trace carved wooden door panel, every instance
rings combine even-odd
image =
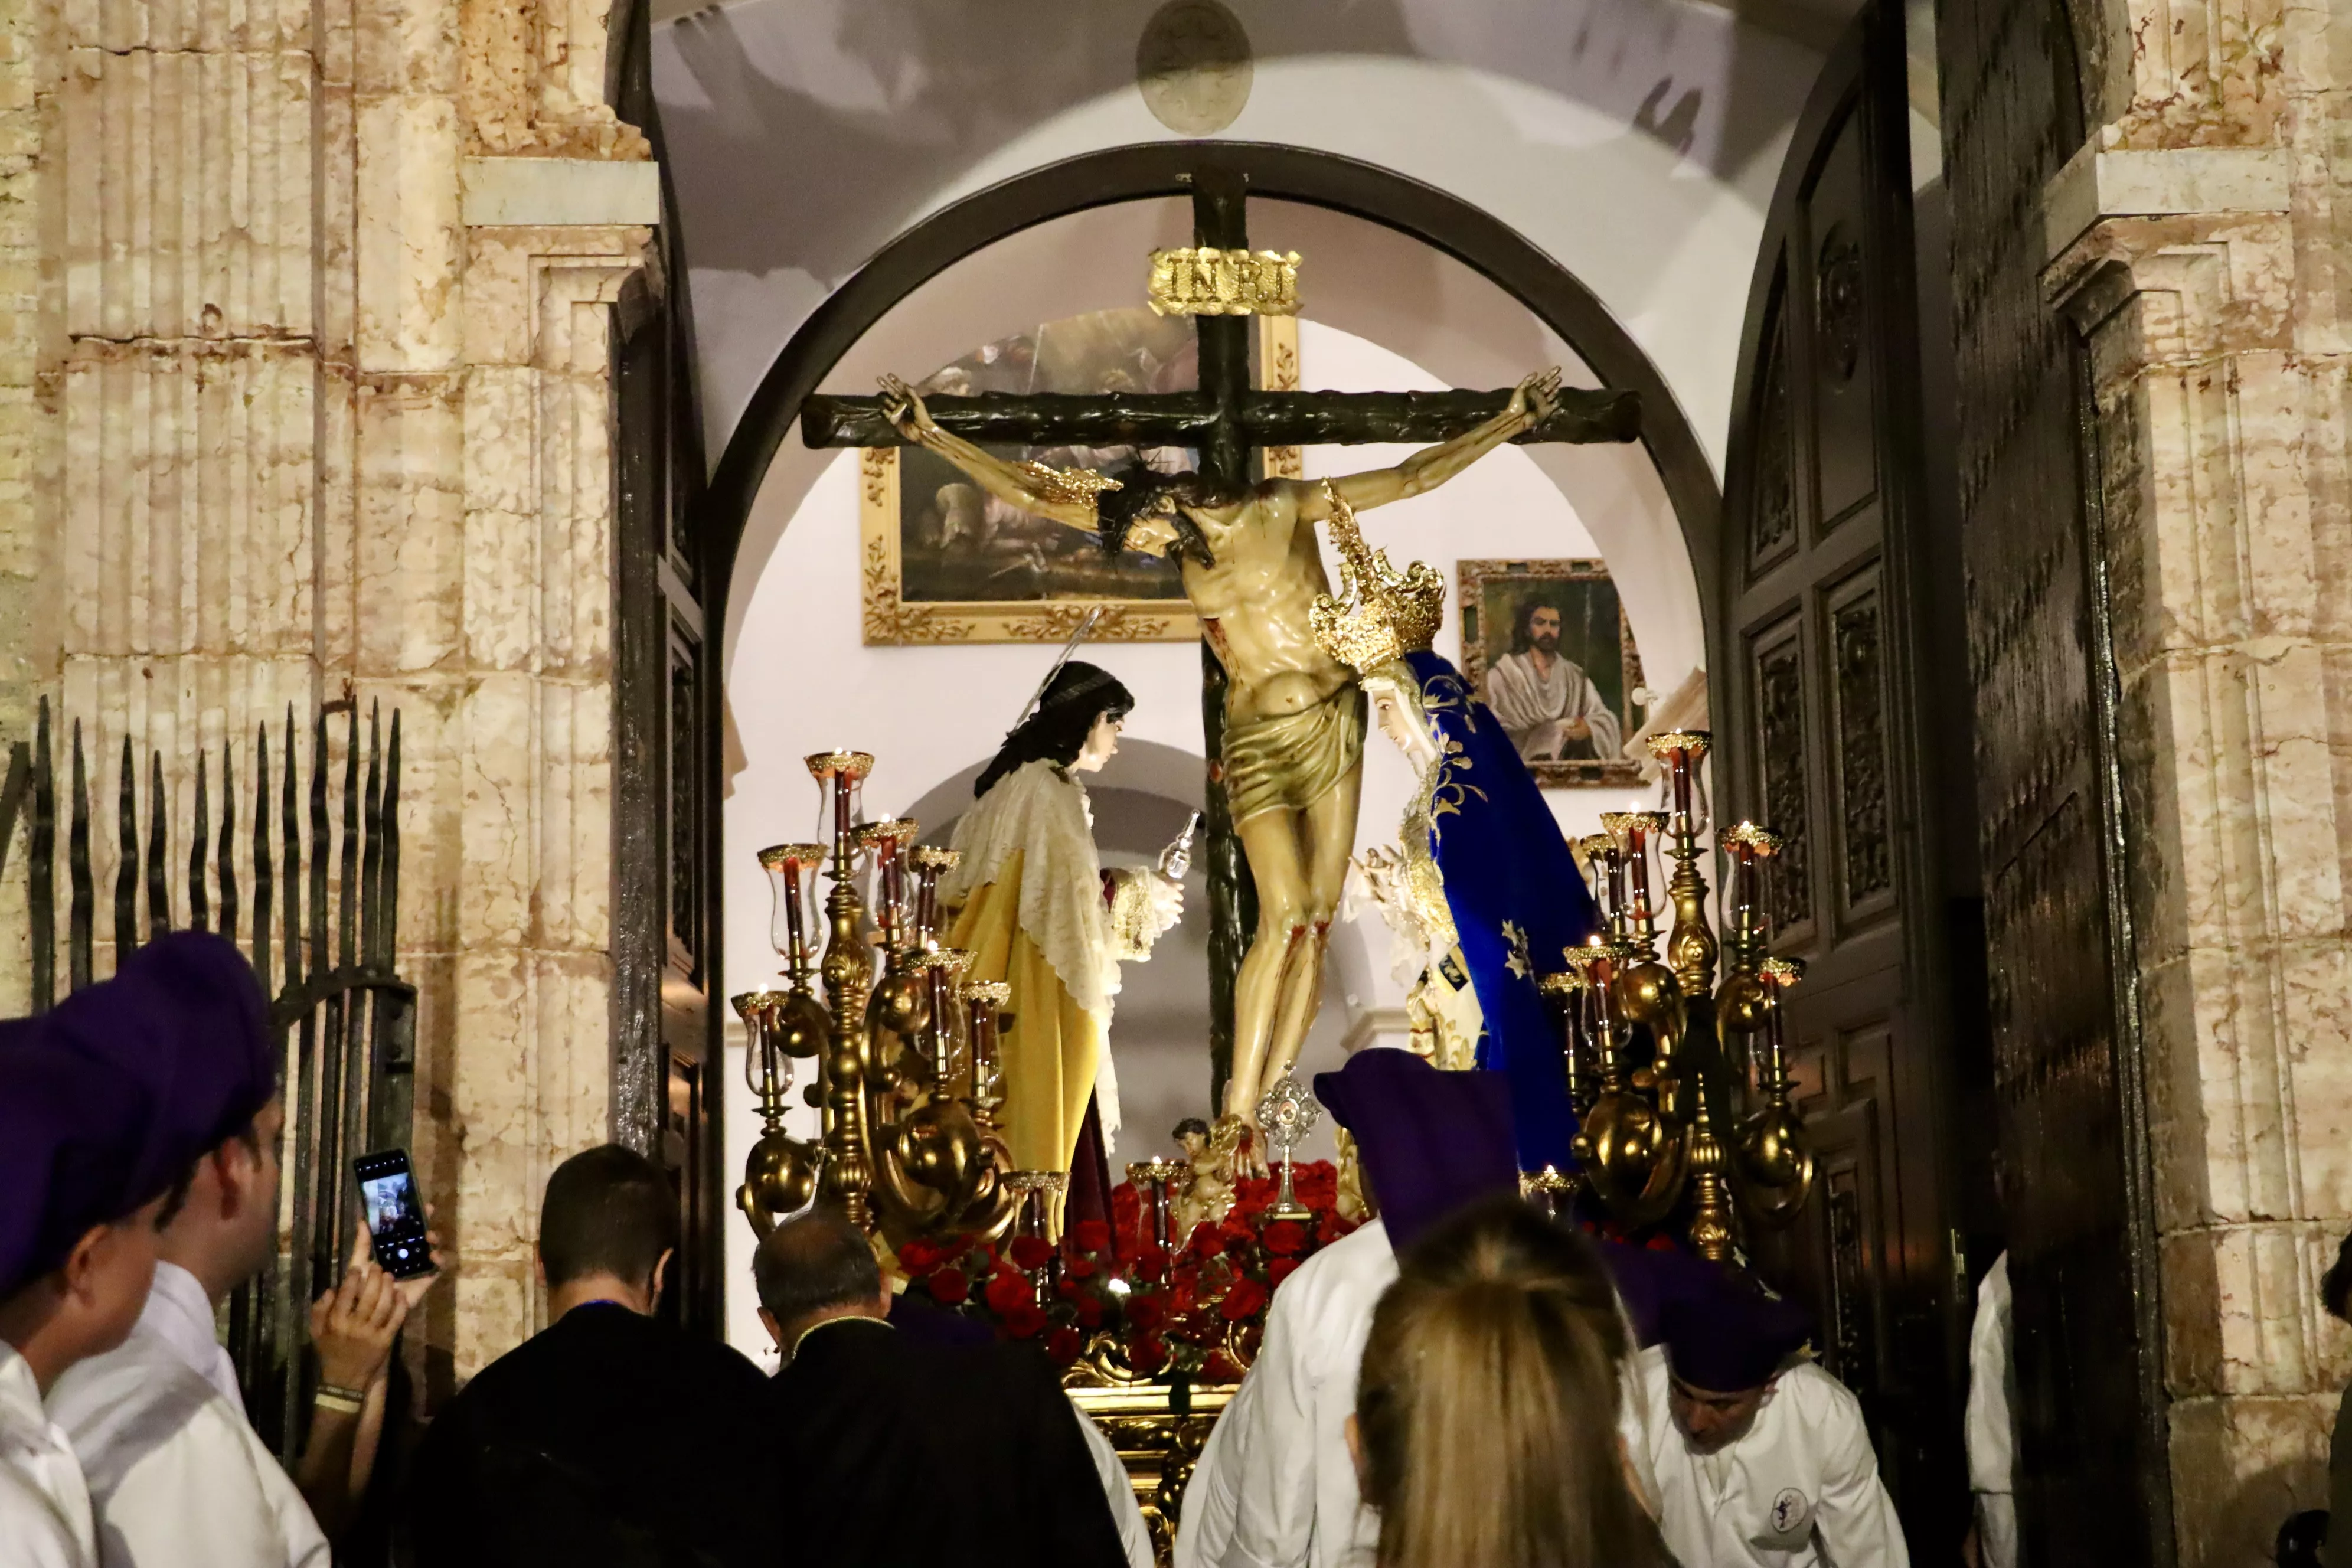
[[[726,1213],[718,1120],[719,1052],[711,1003],[716,984],[711,886],[706,871],[719,858],[711,777],[717,754],[717,698],[705,637],[702,556],[695,527],[705,468],[690,365],[683,268],[667,183],[653,264],[627,287],[616,310],[614,358],[616,412],[614,871],[614,942],[615,1000],[614,1137],[651,1156],[670,1174],[678,1194],[681,1241],[664,1301],[665,1315],[701,1333],[720,1333]],[[649,48],[646,6],[629,6],[619,102],[622,116],[645,130],[659,155],[661,135],[646,74]]]
[[[1785,846],[1764,886],[1775,951],[1809,965],[1786,1015],[1799,1101],[1819,1159],[1816,1195],[1789,1231],[1748,1233],[1758,1268],[1814,1307],[1825,1361],[1861,1398],[1916,1551],[1958,1542],[1966,1495],[1958,1453],[1959,1332],[1947,1215],[1942,889],[1919,824],[1934,808],[1919,742],[1922,662],[1933,658],[1918,568],[1919,408],[1900,24],[1872,12],[1833,53],[1800,124],[1769,216],[1750,303],[1730,453],[1719,600],[1729,668],[1714,681],[1727,822],[1748,816],[1780,832]]]
[[[2047,252],[2040,192],[2084,140],[2085,117],[2067,8],[2055,1],[1955,0],[1937,8],[1953,218],[1962,556],[1966,568],[1990,1003],[1991,1111],[2001,1158],[2000,1203],[1979,1254],[2008,1248],[2014,1300],[2018,1500],[2027,1563],[2164,1563],[2174,1556],[2155,1225],[2118,824],[2124,812],[2115,765],[2116,687],[2104,595],[2097,457],[2088,438],[2089,377],[2074,331],[2044,300],[2039,273]]]

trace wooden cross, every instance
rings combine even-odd
[[[926,405],[940,427],[978,444],[1194,448],[1202,478],[1223,487],[1253,483],[1260,447],[1380,443],[1433,444],[1465,433],[1502,411],[1512,391],[1416,393],[1274,392],[1253,387],[1248,365],[1249,317],[1202,314],[1193,318],[1198,340],[1198,388],[1181,393],[926,396]],[[1222,785],[1220,758],[1226,685],[1223,668],[1205,642],[1202,647],[1204,753],[1210,760],[1203,860],[1211,900],[1212,1108],[1222,1104],[1233,1045],[1234,979],[1255,922],[1255,892]],[[1636,394],[1562,387],[1547,419],[1514,438],[1517,442],[1622,443],[1639,437],[1640,412]],[[801,414],[803,438],[810,447],[879,447],[907,444],[888,418],[884,397],[812,395]],[[1195,245],[1245,250],[1245,181],[1238,170],[1208,167],[1193,177]]]

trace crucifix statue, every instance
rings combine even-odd
[[[1212,1046],[1224,1112],[1254,1125],[1259,1097],[1295,1059],[1319,1002],[1324,948],[1355,837],[1364,716],[1360,689],[1312,637],[1307,611],[1328,588],[1312,524],[1330,514],[1325,484],[1254,476],[1255,447],[1420,441],[1433,443],[1395,467],[1328,481],[1356,510],[1426,492],[1505,441],[1630,441],[1638,434],[1638,406],[1633,393],[1561,389],[1556,369],[1529,376],[1509,393],[1365,394],[1263,392],[1250,387],[1245,317],[1198,314],[1200,388],[1189,393],[942,396],[928,403],[893,377],[880,398],[811,397],[802,419],[811,447],[921,444],[1011,505],[1096,534],[1105,549],[1174,554],[1202,625],[1212,938]],[[1197,470],[1168,476],[1137,466],[1112,478],[1001,459],[980,443],[1193,447]],[[1238,173],[1216,168],[1194,179],[1196,243],[1205,247],[1246,248]]]

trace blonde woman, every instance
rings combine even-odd
[[[1670,1568],[1673,1562],[1639,1496],[1621,1432],[1621,1393],[1631,1342],[1608,1272],[1591,1246],[1515,1199],[1486,1202],[1445,1222],[1412,1247],[1375,1313],[1360,1369],[1356,1410],[1347,1428],[1365,1501],[1378,1513],[1377,1568]]]

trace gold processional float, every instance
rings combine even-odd
[[[760,852],[775,895],[771,940],[785,965],[782,984],[733,998],[748,1031],[747,1076],[763,1118],[737,1203],[759,1236],[820,1200],[835,1205],[893,1252],[919,1238],[1051,1237],[1049,1200],[1062,1174],[1013,1170],[998,1120],[1004,1098],[998,1043],[1007,987],[965,978],[970,954],[940,944],[937,882],[958,861],[955,850],[912,844],[920,829],[909,819],[856,823],[852,799],[874,758],[843,750],[805,759],[831,806],[832,842],[783,844]],[[1780,1006],[1801,965],[1768,955],[1759,883],[1780,839],[1747,822],[1718,836],[1731,875],[1720,986],[1694,789],[1708,736],[1680,731],[1652,737],[1673,811],[1608,813],[1605,832],[1578,844],[1607,927],[1539,984],[1560,1005],[1570,1086],[1580,1125],[1572,1173],[1549,1169],[1525,1178],[1527,1192],[1556,1211],[1599,1209],[1629,1232],[1667,1228],[1711,1260],[1732,1256],[1741,1224],[1784,1226],[1806,1204],[1815,1168],[1790,1093]],[[1129,1367],[1100,1335],[1065,1379],[1121,1454],[1161,1564],[1170,1560],[1178,1507],[1202,1449],[1234,1384]],[[1194,1154],[1211,1169],[1160,1158],[1128,1166],[1161,1258],[1182,1247],[1193,1218],[1221,1219],[1236,1184],[1232,1140],[1217,1139]],[[1292,1194],[1291,1154],[1315,1114],[1302,1086],[1286,1073],[1258,1109],[1282,1173],[1270,1219],[1307,1215]],[[784,1125],[796,1062],[818,1062],[803,1100],[823,1112],[818,1141],[793,1138]],[[1675,869],[1664,889],[1675,916],[1660,956],[1651,858],[1662,846]],[[1736,1076],[1746,1102],[1727,1145],[1717,1129],[1726,1076]],[[829,928],[820,961],[811,923],[818,873],[830,882],[822,911]],[[873,919],[859,888],[871,874]],[[1199,1215],[1201,1196],[1224,1194]]]
[[[775,894],[771,942],[786,965],[782,985],[733,998],[748,1031],[747,1078],[763,1120],[737,1201],[757,1235],[822,1198],[894,1248],[916,1237],[1044,1234],[1061,1173],[1013,1171],[998,1121],[1004,1099],[997,1046],[1007,987],[964,978],[970,954],[940,944],[937,886],[957,852],[912,843],[920,829],[912,820],[853,821],[853,794],[873,765],[871,754],[840,750],[805,759],[831,806],[832,843],[782,844],[760,852]],[[1606,926],[1538,983],[1561,1011],[1578,1169],[1530,1173],[1525,1186],[1557,1212],[1599,1209],[1626,1231],[1677,1230],[1692,1249],[1717,1262],[1733,1257],[1742,1225],[1783,1227],[1804,1207],[1815,1165],[1795,1106],[1780,1018],[1782,997],[1803,973],[1800,961],[1769,955],[1759,882],[1781,842],[1773,832],[1744,821],[1718,837],[1729,868],[1727,933],[1720,944],[1709,921],[1699,769],[1710,743],[1706,731],[1676,731],[1649,737],[1672,810],[1604,813],[1604,831],[1577,844]],[[803,1102],[822,1110],[822,1136],[814,1143],[790,1135],[784,1120],[797,1061],[818,1060]],[[1131,1169],[1166,1241],[1169,1199],[1184,1165],[1157,1159]],[[1286,1158],[1311,1110],[1276,1098],[1263,1110],[1283,1157],[1282,1212],[1291,1211]],[[1653,857],[1662,852],[1675,868],[1664,889],[1674,917],[1660,952]],[[830,930],[819,962],[810,921],[819,872],[830,882],[822,911]],[[875,899],[871,922],[860,883],[870,871]]]

